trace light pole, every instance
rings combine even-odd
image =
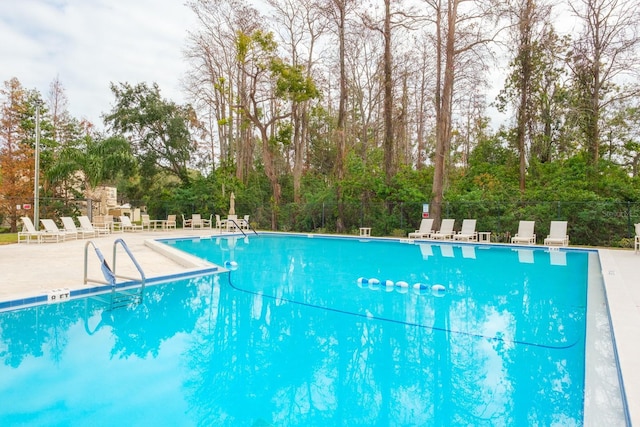
[[[34,225],[37,231],[39,228],[39,171],[40,131],[40,105],[38,101],[36,104],[36,112],[35,143],[35,165],[34,188]]]

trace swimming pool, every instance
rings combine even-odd
[[[220,264],[232,260],[239,267],[228,274],[204,276],[146,287],[143,304],[110,312],[105,302],[91,297],[0,314],[0,403],[0,425],[23,423],[42,425],[131,424],[229,425],[581,425],[583,418],[588,256],[587,252],[465,245],[406,244],[394,241],[268,235],[259,237],[174,240],[167,243]],[[433,292],[432,285],[443,285],[445,293]]]

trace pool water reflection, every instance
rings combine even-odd
[[[94,297],[0,314],[0,403],[0,424],[69,425],[133,425],[388,426],[472,425],[477,426],[582,425],[587,255],[573,251],[554,253],[542,250],[416,244],[356,239],[261,236],[247,239],[226,238],[170,241],[171,245],[222,264],[226,261],[238,262],[234,272],[148,286],[142,304],[113,312]],[[408,282],[409,288],[358,283],[361,277]],[[433,295],[430,285],[444,285],[444,296]],[[417,282],[425,285],[422,290],[411,287]]]

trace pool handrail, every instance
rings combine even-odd
[[[237,222],[233,219],[228,219],[225,221],[233,223],[236,229],[239,230],[246,238],[246,234]],[[249,229],[255,233],[257,235],[259,235],[256,230],[251,227],[250,223],[246,222],[248,229]]]
[[[108,264],[102,253],[92,240],[86,241],[84,253],[84,284],[86,284],[90,281],[110,285],[115,289],[116,283],[116,279],[119,278],[135,281],[139,281],[143,289],[145,284],[146,278],[144,272],[123,239],[119,238],[114,241],[113,248],[113,256],[112,269]],[[129,257],[140,274],[140,279],[117,274],[116,271],[117,245],[120,244],[128,255]],[[101,263],[101,268],[105,277],[105,281],[98,279],[92,279],[88,278],[88,250],[89,245],[93,246],[97,256]]]

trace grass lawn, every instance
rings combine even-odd
[[[17,243],[17,233],[0,233],[0,245]]]

